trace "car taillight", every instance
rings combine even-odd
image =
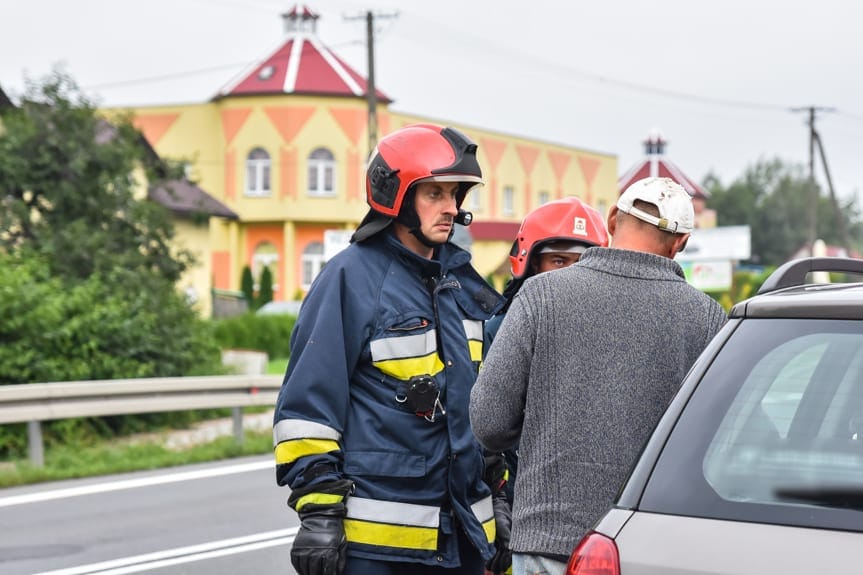
[[[596,532],[590,532],[582,539],[573,552],[568,563],[566,575],[620,575],[620,566],[618,550],[613,540]]]

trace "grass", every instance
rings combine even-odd
[[[135,471],[155,469],[268,453],[272,453],[272,434],[268,431],[246,431],[242,445],[236,442],[233,436],[221,437],[209,443],[197,445],[178,451],[169,450],[154,440],[132,443],[115,441],[86,446],[68,445],[54,447],[46,450],[44,467],[35,467],[27,460],[13,461],[0,465],[0,488],[44,482],[88,477]]]
[[[284,375],[288,362],[288,358],[276,358],[269,360],[266,373],[269,375]]]

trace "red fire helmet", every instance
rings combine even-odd
[[[511,270],[514,278],[522,278],[528,273],[532,259],[542,246],[549,243],[564,242],[586,247],[608,246],[608,235],[603,217],[597,210],[575,197],[570,197],[546,203],[534,209],[523,219],[510,253]]]
[[[438,126],[433,124],[413,124],[402,128],[382,138],[376,148],[368,167],[366,181],[367,200],[372,210],[389,217],[397,217],[406,193],[412,185],[421,181],[444,181],[460,183],[456,201],[459,207],[470,189],[482,183],[482,173],[476,158],[477,145],[455,128]]]

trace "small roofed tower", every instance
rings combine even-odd
[[[264,58],[253,63],[220,90],[215,99],[238,96],[252,96],[285,94],[356,97],[365,98],[367,80],[358,73],[321,42],[317,35],[317,24],[320,16],[304,6],[296,5],[290,10],[282,14],[285,36],[279,43],[277,48]],[[377,100],[389,104],[392,100],[376,89]]]
[[[667,141],[658,129],[652,129],[643,141],[645,157],[634,165],[618,179],[618,193],[621,193],[635,181],[648,177],[666,177],[670,178],[682,186],[692,197],[696,215],[696,227],[715,227],[715,215],[713,211],[706,209],[706,201],[709,194],[705,189],[694,180],[689,177],[676,165],[665,156]]]
[[[317,22],[319,15],[314,13],[305,6],[296,6],[281,15],[284,21],[284,27],[286,34],[291,35],[297,33],[301,33],[316,34]]]

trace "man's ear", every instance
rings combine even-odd
[[[685,250],[687,245],[690,234],[687,233],[678,239],[678,243],[677,248],[675,253],[679,253]]]
[[[606,225],[609,236],[614,236],[615,231],[616,227],[617,219],[618,208],[616,204],[610,208],[608,213]]]

